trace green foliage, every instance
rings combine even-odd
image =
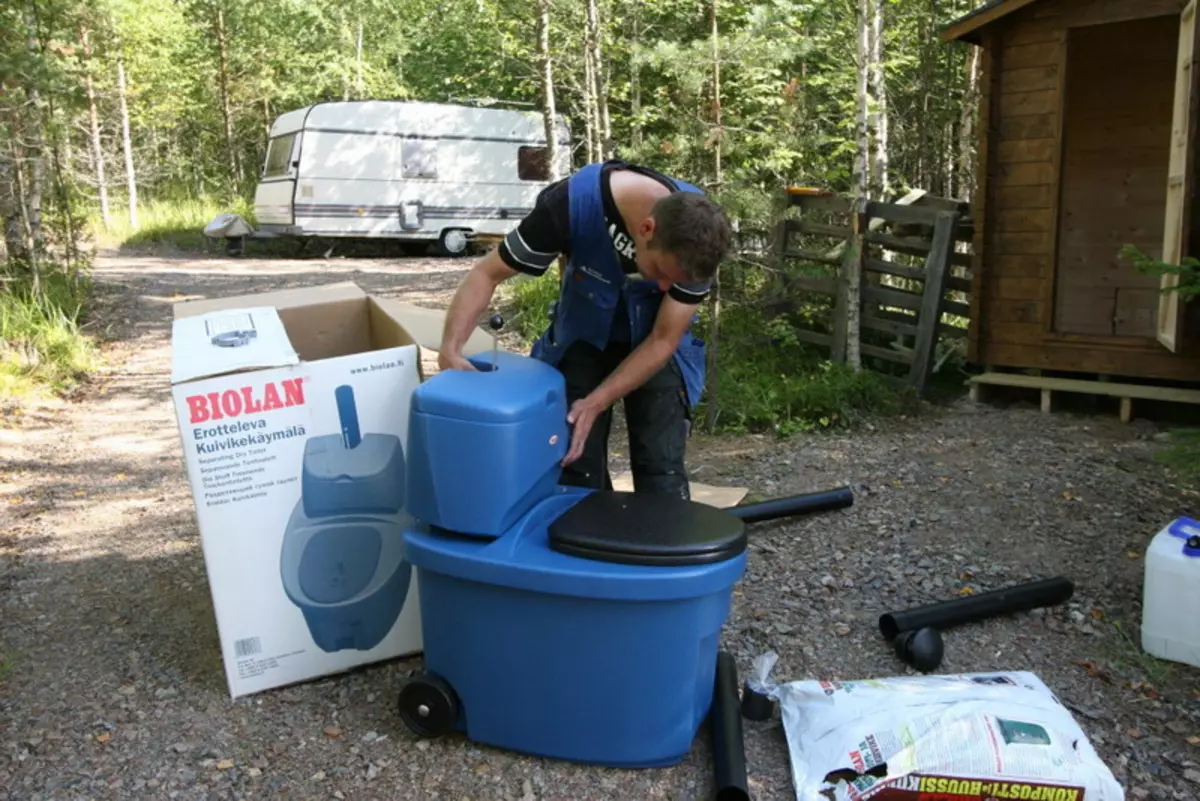
[[[0,397],[38,392],[46,388],[60,392],[72,389],[94,364],[95,351],[92,339],[82,331],[81,323],[90,286],[88,281],[59,271],[50,272],[39,280],[37,290],[28,274],[9,269],[0,273],[5,290],[0,296]]]
[[[542,277],[517,276],[508,284],[502,285],[502,291],[499,299],[505,307],[507,329],[516,333],[526,345],[530,345],[548,326],[551,306],[558,296],[561,274],[556,263]]]
[[[399,99],[489,103],[538,110],[541,99],[534,5],[514,0],[179,0],[19,0],[0,7],[0,71],[7,76],[0,102],[0,216],[9,220],[4,187],[40,188],[41,207],[47,269],[71,276],[82,256],[72,251],[82,229],[100,244],[212,249],[200,230],[218,213],[232,210],[253,221],[252,200],[270,125],[282,113],[325,100]],[[857,11],[852,0],[599,0],[604,91],[616,154],[710,188],[729,211],[750,251],[761,245],[780,215],[782,190],[794,183],[847,191],[855,149]],[[791,326],[817,316],[818,301],[804,299],[786,316],[763,311],[774,298],[761,265],[723,289],[719,424],[737,430],[836,428],[904,405],[876,376],[825,365],[820,353],[795,339]],[[974,7],[977,0],[886,0],[884,49],[891,183],[962,197],[962,156],[971,143],[959,141],[966,100],[965,46],[938,42],[938,28]],[[572,126],[576,167],[587,157],[583,139],[587,122],[586,3],[553,3],[550,35],[556,106]],[[537,280],[518,279],[506,293],[520,313],[511,323],[527,342],[543,330],[558,283],[556,272]],[[91,79],[110,214],[107,228],[101,220],[86,80]],[[132,228],[125,214],[129,180],[137,183],[139,227]],[[124,98],[119,92],[118,70],[126,77]],[[716,11],[716,56],[710,14]]]
[[[1181,264],[1170,264],[1146,254],[1134,245],[1128,244],[1121,249],[1121,256],[1127,259],[1142,273],[1160,278],[1165,275],[1171,274],[1180,276],[1177,285],[1166,290],[1179,293],[1182,301],[1187,302],[1200,294],[1200,260],[1193,257],[1185,257]]]
[[[888,384],[879,374],[867,370],[855,372],[844,365],[830,363],[821,351],[798,340],[792,322],[782,316],[770,318],[754,303],[734,302],[722,313],[718,347],[719,399],[718,431],[731,432],[770,432],[784,436],[802,432],[849,429],[873,417],[897,414],[912,409],[912,397]],[[551,303],[556,299],[559,281],[556,269],[540,279],[518,278],[511,287],[505,287],[502,301],[513,328],[527,347],[544,331]],[[704,308],[696,330],[705,331],[709,309]],[[696,411],[696,419],[704,419],[705,407],[703,403]],[[810,314],[816,311],[805,307],[799,314]]]

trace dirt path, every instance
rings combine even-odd
[[[168,394],[170,305],[179,299],[350,280],[371,291],[441,307],[468,263],[433,259],[301,261],[130,258],[99,262],[102,316],[115,341],[106,351],[106,365],[82,399],[9,414],[0,426],[0,799],[132,798],[561,799],[703,799],[711,797],[709,742],[705,733],[682,765],[662,771],[626,772],[573,767],[473,746],[457,738],[418,743],[398,722],[393,705],[400,678],[420,668],[420,659],[402,660],[233,702],[226,695],[208,588]],[[1136,650],[1143,551],[1148,537],[1177,514],[1196,513],[1196,500],[1170,485],[1153,459],[1153,429],[1104,417],[1081,418],[963,405],[844,437],[799,438],[780,445],[758,436],[696,442],[690,461],[698,481],[739,483],[767,497],[851,484],[859,495],[850,510],[755,528],[748,575],[739,589],[725,639],[745,674],[753,657],[769,648],[780,654],[777,677],[847,679],[905,672],[877,633],[879,613],[1060,572],[1076,582],[1070,605],[948,632],[942,672],[1005,669],[1034,670],[1070,707],[1133,798],[1190,799],[1200,795],[1200,671],[1155,663]],[[786,745],[778,720],[746,724],[747,760],[755,799],[793,798]]]

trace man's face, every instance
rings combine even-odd
[[[649,244],[654,232],[654,221],[652,216],[643,221],[634,237],[636,248],[636,261],[639,272],[644,279],[655,281],[664,293],[674,283],[687,283],[688,279],[674,255],[661,250],[651,248]]]

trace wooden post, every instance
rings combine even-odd
[[[923,394],[930,376],[935,356],[943,301],[950,260],[954,247],[959,215],[952,212],[943,212],[938,214],[924,272],[924,290],[917,324],[918,328],[914,346],[913,360],[910,368],[909,383]]]
[[[866,246],[865,235],[868,229],[867,207],[869,202],[864,198],[856,198],[852,204],[850,224],[851,234],[846,247],[843,251],[832,323],[833,333],[831,352],[831,360],[835,362],[845,362],[847,358],[847,349],[851,316],[849,287],[851,281],[860,282],[863,271],[863,263],[866,256]],[[859,309],[862,305],[861,285],[857,294]]]

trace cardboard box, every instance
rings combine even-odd
[[[416,574],[402,558],[402,532],[408,519],[404,497],[410,397],[423,376],[419,349],[439,347],[443,313],[365,294],[356,284],[346,284],[176,304],[172,336],[173,398],[215,612],[229,692],[234,698],[422,650]],[[478,329],[466,349],[468,355],[492,349],[492,338]]]

